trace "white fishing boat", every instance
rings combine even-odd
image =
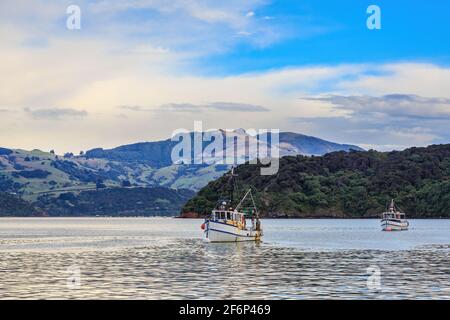
[[[383,212],[382,217],[381,223],[382,231],[399,231],[408,230],[409,223],[406,219],[405,213],[401,212],[399,208],[395,205],[394,200],[392,200],[386,212]]]
[[[211,214],[201,226],[204,231],[204,240],[210,242],[231,242],[254,241],[259,241],[262,236],[261,224],[258,211],[253,196],[250,188],[234,209],[233,207],[233,196],[234,190],[232,190],[230,199],[223,199],[219,200],[216,208],[212,210]],[[231,176],[231,180],[234,180],[234,171],[232,168]],[[245,207],[246,201],[251,203],[251,207]]]

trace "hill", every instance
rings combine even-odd
[[[378,217],[390,199],[395,198],[400,207],[411,217],[450,217],[450,145],[434,145],[424,148],[411,148],[403,151],[385,152],[370,151],[364,152],[334,152],[319,157],[287,156],[280,159],[280,170],[275,176],[260,176],[260,165],[243,164],[236,169],[238,184],[245,188],[252,187],[255,191],[258,205],[263,217]],[[183,207],[182,214],[191,216],[195,214],[202,215],[209,213],[220,195],[226,193],[226,176],[211,182]]]
[[[40,216],[45,215],[43,212],[37,209],[32,205],[24,200],[14,195],[2,192],[0,192],[0,217],[13,216]]]
[[[51,216],[172,216],[178,213],[182,205],[188,200],[193,197],[195,193],[190,190],[175,190],[162,187],[146,188],[137,187],[139,188],[114,188],[85,191],[78,193],[69,192],[63,193],[56,197],[49,195],[43,195],[33,204],[46,212]]]

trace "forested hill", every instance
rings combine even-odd
[[[19,197],[11,194],[0,192],[0,217],[7,216],[40,216],[45,215],[45,213]]]
[[[238,185],[244,188],[253,187],[260,210],[264,217],[376,217],[383,211],[389,199],[395,198],[398,205],[406,212],[408,217],[450,217],[450,145],[435,145],[424,148],[411,148],[403,151],[385,152],[370,151],[364,152],[335,152],[319,157],[287,156],[280,159],[280,170],[275,176],[260,176],[260,165],[243,164],[236,169]],[[226,192],[226,176],[210,183],[183,207],[182,212],[185,216],[209,213],[219,196]]]
[[[185,189],[172,189],[161,187],[151,187],[147,188],[137,187],[121,188],[118,187],[114,188],[103,188],[95,190],[78,191],[70,192],[60,192],[56,194],[42,194],[35,202],[28,202],[12,194],[0,192],[0,217],[7,216],[66,216],[70,217],[79,216],[173,216],[179,213],[179,210],[186,201],[194,196],[195,192]]]

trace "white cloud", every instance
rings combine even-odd
[[[198,105],[187,103],[172,103],[164,104],[154,111],[175,112],[196,112],[194,113],[203,112],[218,112],[216,111],[229,112],[267,112],[270,110],[265,107],[257,105],[241,103],[229,102],[213,102],[202,105]],[[141,108],[136,111],[150,110],[145,108]]]
[[[434,97],[424,97],[413,94],[389,94],[381,96],[370,96],[366,95],[356,96],[351,96],[333,95],[311,98],[306,98],[306,100],[328,102],[332,104],[338,109],[346,110],[353,116],[375,117],[377,120],[390,118],[398,120],[401,119],[409,121],[415,119],[419,120],[442,119],[450,120],[450,98]]]
[[[76,118],[85,117],[89,114],[84,110],[78,110],[67,108],[42,108],[36,109],[24,108],[25,112],[35,119],[44,120],[57,120],[63,118]]]
[[[356,79],[349,80],[340,82],[338,87],[339,91],[352,95],[358,94],[379,95],[391,93],[414,94],[422,96],[446,97],[450,97],[449,85],[450,73],[450,68],[427,63],[393,63],[373,66],[368,68],[368,72],[362,74]]]

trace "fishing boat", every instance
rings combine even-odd
[[[220,199],[210,215],[201,226],[203,230],[203,237],[206,242],[232,242],[255,241],[259,241],[262,236],[261,224],[258,211],[250,188],[248,190],[237,205],[233,208],[233,200],[234,190],[236,186],[234,178],[234,170],[232,168],[229,182],[233,187],[230,194],[230,198]],[[250,207],[246,205],[250,202]]]
[[[406,219],[405,213],[401,212],[401,211],[395,204],[393,198],[390,204],[387,209],[387,211],[382,213],[382,218],[381,223],[382,231],[397,231],[408,230],[409,223]]]

